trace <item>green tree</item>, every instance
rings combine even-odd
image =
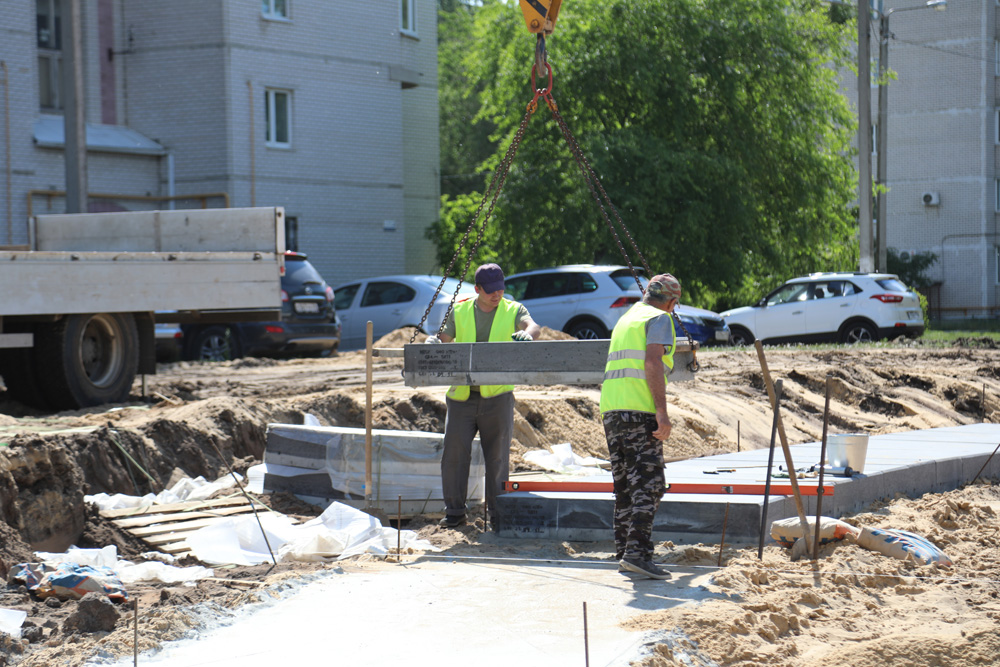
[[[654,271],[670,270],[682,279],[689,301],[717,307],[746,302],[787,277],[810,271],[850,268],[857,260],[856,223],[848,207],[855,194],[851,158],[854,121],[846,100],[839,94],[835,66],[846,62],[850,28],[831,22],[821,6],[790,0],[576,0],[563,6],[555,34],[548,38],[549,61],[554,71],[553,92],[562,114]],[[548,110],[541,104],[529,125],[489,225],[485,251],[511,271],[559,263],[588,261],[621,263],[621,256]],[[493,152],[479,165],[483,184],[510,143],[532,94],[529,77],[535,44],[514,4],[487,1],[473,12],[471,39],[462,50],[466,77],[477,84],[478,121],[495,125]],[[434,235],[443,261],[450,258],[469,221],[461,218],[480,194],[465,192],[446,197]]]

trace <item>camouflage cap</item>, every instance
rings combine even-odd
[[[647,286],[647,293],[652,296],[668,300],[675,299],[680,299],[681,293],[681,286],[678,280],[671,274],[661,274],[653,277],[649,282]]]

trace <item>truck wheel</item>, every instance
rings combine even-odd
[[[189,360],[212,361],[223,361],[241,358],[238,341],[236,339],[236,333],[229,327],[219,325],[206,327],[198,332],[193,338],[188,356]]]
[[[137,326],[131,314],[101,314],[70,314],[52,325],[38,325],[36,344],[36,364],[43,382],[43,390],[52,408],[59,409],[74,409],[127,400],[137,372],[139,356],[139,342]]]

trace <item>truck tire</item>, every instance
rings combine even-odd
[[[102,314],[70,314],[51,325],[39,325],[36,343],[36,364],[39,368],[45,394],[51,407],[57,409],[75,409],[128,400],[137,371],[139,356],[139,340],[136,322],[131,314]]]

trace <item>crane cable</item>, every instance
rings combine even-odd
[[[649,276],[653,275],[649,265],[590,164],[559,110],[552,94],[553,84],[552,67],[548,64],[544,33],[538,33],[535,51],[535,60],[531,72],[531,84],[535,92],[532,100],[528,103],[525,114],[503,159],[497,168],[475,214],[469,224],[418,326],[412,334],[409,343],[413,343],[418,332],[422,331],[427,318],[456,262],[466,244],[487,201],[491,202],[478,228],[476,238],[466,260],[463,272],[459,274],[459,282],[439,327],[438,336],[444,329],[447,321],[452,312],[464,279],[482,240],[486,225],[492,214],[511,165],[523,138],[527,125],[537,108],[539,98],[543,99],[551,112],[612,235],[641,292],[645,291],[634,265],[608,213],[610,211]],[[690,371],[697,372],[699,368],[696,346],[692,346],[692,361],[687,365]],[[670,313],[689,341],[693,340],[680,318]],[[541,73],[547,74],[547,87],[537,88],[536,77]]]

